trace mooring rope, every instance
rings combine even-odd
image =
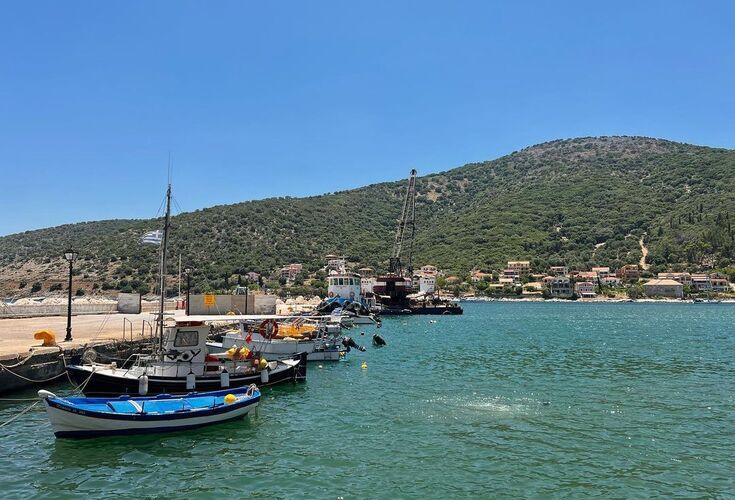
[[[18,367],[22,365],[34,356],[35,352],[34,351],[35,348],[32,347],[28,356],[21,361],[16,363],[12,365],[6,365],[2,363],[0,363],[0,367],[5,368],[14,368]]]
[[[29,406],[18,414],[7,421],[1,424],[0,423],[0,428],[1,428],[11,423],[16,420],[39,404],[40,402],[41,401],[36,401]]]
[[[37,380],[31,379],[14,372],[2,365],[0,365],[0,371],[5,371],[18,378],[31,383],[37,384],[49,382],[64,376],[65,373],[61,373],[49,378],[41,380]]]

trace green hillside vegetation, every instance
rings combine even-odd
[[[644,237],[653,271],[728,268],[733,262],[734,239],[729,214],[735,211],[735,151],[696,146],[640,137],[599,137],[555,141],[533,146],[492,161],[472,164],[417,179],[417,229],[414,264],[432,264],[461,275],[472,269],[503,269],[507,260],[530,259],[535,270],[545,271],[549,265],[564,264],[572,268],[587,269],[594,265],[618,266],[640,261],[639,238]],[[270,274],[277,266],[301,261],[309,272],[320,268],[327,253],[343,253],[351,261],[385,270],[406,184],[405,180],[306,198],[274,198],[206,209],[174,216],[170,255],[181,254],[185,265],[196,267],[197,290],[227,289],[237,275],[252,271]],[[58,257],[71,242],[80,251],[79,274],[104,289],[149,289],[156,279],[156,249],[138,244],[143,232],[160,227],[161,221],[116,220],[74,224],[0,237],[0,272],[5,275],[31,263],[36,264],[27,281],[32,283],[59,266]],[[176,259],[172,257],[170,272],[175,273]]]

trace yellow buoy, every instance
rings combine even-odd
[[[259,364],[259,365],[261,369],[265,369],[267,367],[268,363],[266,359],[265,358],[261,358]]]
[[[225,404],[230,404],[234,403],[237,399],[235,395],[231,394],[227,394],[224,398],[224,399]]]
[[[361,363],[361,368],[363,369],[367,369],[368,367],[368,366],[367,362],[363,361],[362,365]]]

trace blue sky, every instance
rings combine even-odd
[[[423,174],[500,156],[546,140],[591,135],[644,135],[722,147],[735,147],[735,32],[731,24],[735,10],[731,2],[487,2],[302,2],[142,2],[15,2],[3,2],[0,36],[0,235],[90,219],[154,217],[164,192],[168,153],[174,158],[174,193],[183,211],[273,196],[319,194],[407,176],[413,166]]]

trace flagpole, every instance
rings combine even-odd
[[[181,253],[179,256],[178,279],[178,298],[182,297],[181,296],[181,262],[182,264],[181,257]]]

